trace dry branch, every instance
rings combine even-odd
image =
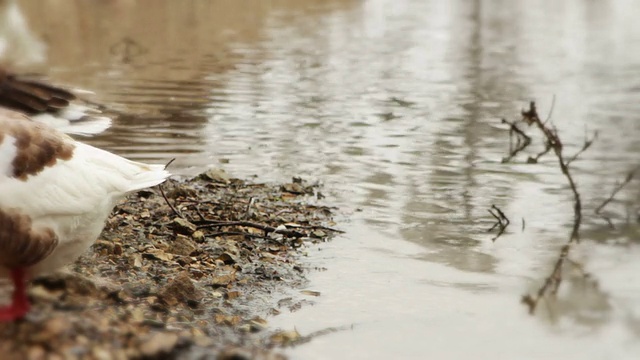
[[[515,122],[510,122],[506,119],[502,119],[501,122],[510,126],[509,133],[510,144],[509,145],[509,155],[501,160],[504,163],[508,162],[514,157],[521,151],[525,149],[531,143],[531,139],[528,135],[518,128]],[[515,134],[516,143],[514,148],[513,139]]]
[[[611,229],[615,228],[609,217],[608,217],[601,213],[602,209],[610,203],[614,198],[619,191],[620,191],[634,178],[636,171],[640,170],[640,166],[634,169],[628,173],[624,180],[615,187],[607,199],[606,199],[594,210],[595,214],[601,217],[606,220]]]
[[[586,134],[585,135],[585,140],[583,145],[581,149],[575,154],[566,162],[567,166],[569,166],[573,161],[577,159],[580,154],[581,154],[590,147],[597,138],[598,137],[598,133],[596,130],[590,140]]]
[[[208,220],[205,222],[204,220],[196,223],[203,223],[197,226],[198,229],[201,229],[217,227],[238,226],[255,228],[263,231],[266,237],[270,233],[275,233],[284,235],[296,238],[304,237],[306,235],[304,233],[286,229],[282,228],[278,228],[263,224],[246,221],[214,221]]]
[[[503,234],[507,227],[510,223],[509,219],[506,216],[496,205],[492,205],[488,211],[496,220],[493,226],[486,231],[490,232],[498,226],[498,233],[491,240],[494,241]]]
[[[523,120],[530,125],[535,125],[542,133],[545,137],[547,147],[543,153],[538,155],[534,160],[535,161],[543,154],[552,149],[556,155],[562,173],[567,180],[574,196],[574,220],[572,230],[569,239],[566,244],[562,247],[551,274],[547,276],[544,283],[535,294],[528,294],[523,296],[522,300],[529,308],[530,313],[534,313],[539,301],[549,294],[555,295],[562,281],[562,273],[563,267],[568,258],[572,245],[579,242],[579,232],[582,220],[582,207],[581,198],[574,180],[569,168],[570,162],[575,160],[582,152],[589,148],[595,139],[597,134],[591,139],[585,138],[585,143],[581,149],[569,161],[565,160],[563,152],[563,144],[558,135],[556,129],[547,125],[547,120],[544,122],[540,120],[536,108],[535,103],[531,102],[528,111],[522,111]]]
[[[535,102],[531,102],[529,110],[526,111],[522,111],[523,120],[530,125],[536,125],[546,138],[548,144],[555,153],[558,160],[561,171],[566,178],[574,195],[574,223],[570,238],[569,243],[579,242],[579,230],[582,218],[582,205],[580,196],[575,182],[569,170],[568,164],[565,160],[563,154],[563,145],[555,129],[550,128],[541,121],[537,113]]]

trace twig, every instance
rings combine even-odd
[[[169,162],[165,165],[164,169],[165,167],[165,171],[176,159],[177,158],[172,158],[172,159],[168,161]]]
[[[348,330],[353,330],[354,324],[349,326],[331,327],[319,330],[311,333],[305,336],[301,336],[285,343],[280,345],[286,346],[293,347],[307,343],[315,338],[333,333]]]
[[[501,223],[501,219],[490,209],[488,209],[488,211],[496,220],[496,222],[492,225],[493,226],[486,231],[489,232],[490,232],[495,228],[502,225]]]
[[[179,203],[187,203],[204,204],[219,205],[220,203],[220,201],[216,200],[199,200],[181,199],[176,199],[176,202]]]
[[[164,199],[166,203],[171,209],[175,215],[183,219],[185,219],[185,218],[169,201],[163,189],[163,187],[161,183],[158,187],[160,191],[162,196]],[[168,166],[170,163],[166,165]]]
[[[241,226],[250,227],[254,228],[259,229],[265,232],[265,236],[269,233],[276,233],[297,238],[304,237],[305,234],[291,230],[283,229],[278,229],[274,227],[262,224],[245,221],[213,221],[209,220],[204,224],[197,226],[198,229],[207,228],[217,227],[232,226]]]
[[[577,159],[579,155],[589,148],[597,138],[598,136],[598,131],[595,131],[591,139],[587,138],[586,133],[585,136],[585,140],[583,145],[581,149],[566,162],[567,166],[569,166],[573,161]]]
[[[514,157],[521,151],[525,149],[531,143],[531,139],[528,135],[518,128],[515,122],[510,122],[505,119],[501,119],[501,123],[510,125],[509,134],[510,143],[509,150],[509,155],[501,160],[504,164],[509,161]],[[514,149],[513,145],[513,137],[514,133],[516,138],[516,145]]]
[[[337,233],[345,233],[347,232],[341,230],[325,226],[317,225],[290,225],[290,227],[294,227],[295,228],[308,230],[309,229],[316,229],[325,230]]]
[[[506,228],[510,223],[509,219],[506,216],[496,205],[492,205],[488,212],[496,219],[496,223],[486,232],[491,232],[494,228],[498,227],[499,228],[498,232],[496,236],[491,239],[494,241],[503,234]]]
[[[504,220],[506,222],[505,226],[508,226],[510,223],[509,219],[506,216],[496,205],[492,205],[491,207],[499,214],[500,218]]]
[[[554,107],[555,109],[556,96],[554,93],[552,96],[552,100],[549,112],[546,119],[545,120],[543,124],[545,124],[550,120],[553,113]]]
[[[550,275],[546,279],[535,295],[528,295],[523,296],[522,300],[529,308],[530,313],[533,314],[540,299],[542,299],[549,293],[555,296],[562,281],[562,269],[566,259],[567,259],[572,245],[579,242],[579,230],[581,225],[582,215],[581,199],[574,180],[569,170],[568,162],[565,161],[563,155],[563,145],[555,130],[545,125],[540,119],[537,113],[535,103],[531,101],[529,110],[522,112],[523,120],[530,125],[536,125],[543,134],[547,140],[547,143],[554,151],[558,160],[561,171],[566,178],[569,184],[574,197],[574,221],[572,230],[568,241],[561,249],[559,256]],[[590,144],[586,145],[582,148],[588,148]],[[575,155],[576,158],[581,152]],[[585,139],[585,142],[589,141]]]
[[[194,209],[196,213],[197,214],[201,221],[206,221],[206,218],[202,213],[200,209],[200,204],[195,204]]]
[[[541,152],[539,153],[535,156],[531,156],[527,159],[527,163],[530,164],[534,164],[538,163],[539,158],[541,157],[550,151],[552,147],[550,143],[547,141],[545,141],[545,149]]]
[[[562,279],[562,268],[570,250],[571,244],[565,244],[560,251],[560,255],[556,261],[552,272],[546,279],[544,284],[540,287],[535,295],[526,294],[522,298],[522,302],[526,304],[529,308],[529,313],[533,315],[540,300],[540,299],[544,299],[549,289],[551,294],[556,294],[561,283]]]
[[[615,187],[607,199],[606,199],[594,210],[595,214],[601,217],[606,220],[610,227],[613,229],[615,228],[609,217],[608,217],[601,213],[602,209],[612,201],[617,193],[623,189],[633,178],[635,174],[640,168],[640,166],[634,169],[628,173],[624,180]]]
[[[535,104],[536,103],[531,101],[529,111],[522,111],[523,120],[529,124],[535,124],[542,132],[545,136],[549,145],[554,150],[562,172],[567,179],[574,196],[574,223],[569,242],[579,242],[579,230],[581,223],[582,216],[581,211],[581,199],[574,180],[565,161],[562,153],[563,149],[563,145],[555,130],[544,125],[538,116]]]
[[[222,232],[217,232],[209,234],[207,234],[207,237],[212,238],[212,237],[223,236],[234,236],[241,235],[250,237],[255,238],[264,238],[265,236],[266,235],[262,235],[252,234],[247,232],[235,231],[220,231]]]

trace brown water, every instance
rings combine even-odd
[[[164,161],[175,156],[178,172],[191,175],[210,165],[221,166],[238,177],[257,175],[262,180],[283,180],[295,175],[323,182],[329,203],[337,203],[349,216],[346,235],[309,252],[309,263],[328,269],[311,275],[310,289],[322,292],[313,305],[269,319],[273,326],[309,333],[329,327],[347,327],[287,351],[295,359],[354,358],[489,358],[566,359],[637,358],[640,354],[640,253],[637,211],[640,206],[640,179],[633,180],[608,208],[618,226],[612,231],[592,212],[629,169],[640,164],[640,27],[636,18],[640,4],[630,0],[588,1],[422,1],[418,0],[320,1],[31,1],[20,2],[30,36],[47,47],[31,46],[32,52],[43,51],[47,61],[27,68],[46,71],[52,79],[96,91],[95,99],[129,115],[120,116],[112,129],[88,142],[136,159]],[[550,271],[560,246],[568,239],[572,217],[572,196],[552,154],[537,165],[525,165],[522,157],[507,165],[499,162],[508,149],[508,134],[498,119],[515,116],[533,98],[545,116],[555,95],[552,117],[570,154],[581,148],[586,131],[599,130],[599,140],[572,165],[584,203],[583,241],[570,256],[598,281],[597,288],[570,266],[557,299],[542,307],[533,318],[519,301],[522,294],[535,290]],[[486,230],[494,223],[487,210],[492,203],[502,208],[514,224],[494,243]],[[14,63],[29,57],[14,53]],[[543,148],[538,137],[534,150]]]

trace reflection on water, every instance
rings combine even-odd
[[[48,61],[39,67],[56,80],[95,90],[95,98],[122,114],[112,129],[89,142],[134,158],[163,161],[175,156],[181,173],[194,173],[221,160],[232,174],[272,179],[302,176],[323,181],[328,195],[344,209],[362,209],[352,216],[348,239],[338,240],[313,253],[311,261],[330,270],[313,276],[311,286],[324,293],[315,307],[272,319],[278,325],[312,331],[328,326],[355,325],[353,332],[331,334],[291,352],[304,358],[395,356],[418,358],[428,354],[461,357],[504,354],[536,357],[632,356],[640,330],[640,288],[636,284],[639,227],[633,218],[640,202],[640,183],[634,180],[610,208],[618,220],[631,213],[631,224],[612,231],[591,213],[640,157],[640,123],[635,119],[640,110],[640,29],[634,17],[640,5],[632,1],[420,1],[416,0],[199,2],[89,1],[65,2],[28,0],[20,3],[32,31],[48,43]],[[598,287],[578,274],[568,273],[556,304],[534,321],[518,301],[520,295],[535,288],[548,271],[559,246],[567,240],[572,214],[571,194],[551,155],[537,165],[500,164],[508,145],[508,134],[500,128],[500,117],[514,117],[531,98],[537,100],[542,111],[550,111],[569,153],[579,150],[587,131],[599,130],[599,140],[573,166],[585,204],[584,242],[573,255],[598,281]],[[493,244],[487,230],[494,221],[486,211],[493,203],[502,208],[513,221],[507,233]],[[370,347],[372,339],[389,339]]]

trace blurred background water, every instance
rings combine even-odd
[[[0,3],[0,54],[2,63],[17,70],[46,73],[51,80],[95,91],[94,99],[120,113],[111,129],[87,142],[135,159],[163,162],[175,156],[174,171],[188,176],[215,165],[238,177],[258,176],[258,181],[278,181],[297,176],[324,183],[325,202],[339,206],[345,219],[339,224],[348,234],[308,251],[309,264],[328,270],[311,273],[309,288],[322,292],[312,305],[268,319],[272,326],[307,334],[330,327],[346,327],[286,352],[299,359],[358,358],[421,358],[634,359],[640,356],[639,224],[640,180],[634,179],[607,208],[617,228],[613,229],[592,213],[627,172],[640,164],[640,27],[637,20],[640,3],[631,0],[497,1],[344,0],[264,1],[23,0]],[[531,99],[537,101],[542,117],[549,112],[569,155],[579,150],[588,134],[599,131],[597,141],[571,166],[584,202],[583,242],[569,256],[592,276],[586,280],[576,266],[568,266],[557,299],[541,305],[536,316],[530,316],[519,297],[536,290],[550,271],[561,246],[567,241],[573,218],[573,197],[552,153],[533,166],[525,164],[526,155],[504,165],[500,160],[508,153],[509,135],[500,118],[516,119]],[[496,203],[513,223],[495,243],[487,229],[495,222],[486,210]],[[535,137],[529,154],[543,149],[542,139]]]

